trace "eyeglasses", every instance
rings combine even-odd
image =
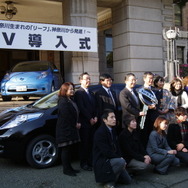
[[[92,79],[88,78],[84,78],[86,79],[81,79],[87,81]]]

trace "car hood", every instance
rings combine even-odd
[[[41,111],[41,109],[33,108],[31,108],[33,107],[29,105],[25,105],[23,106],[14,108],[8,109],[4,111],[3,110],[0,114],[0,126],[4,124],[6,122],[13,118],[15,116],[28,113],[34,113],[40,111]]]
[[[10,73],[10,74],[9,76],[11,81],[18,82],[23,82],[31,80],[33,80],[33,78],[37,78],[42,74],[40,73],[44,71],[40,71],[38,72],[14,72]]]

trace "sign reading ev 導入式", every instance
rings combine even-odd
[[[57,25],[38,23],[21,22],[13,21],[8,21],[0,20],[0,48],[11,49],[17,49],[40,50],[48,50],[69,51],[92,52],[97,52],[97,32],[96,28],[85,27],[71,26],[61,25]]]

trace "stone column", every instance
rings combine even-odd
[[[138,83],[142,83],[142,76],[145,71],[150,71],[162,75],[164,70],[163,59],[163,49],[162,26],[162,4],[161,0],[123,0],[120,6],[112,8],[112,25],[113,23],[112,31],[113,35],[114,63],[114,78],[116,82],[122,82],[126,73],[130,72],[134,72],[137,77],[139,78]]]
[[[64,57],[65,63],[64,61],[65,75],[65,81],[71,81],[74,83],[78,83],[78,78],[80,74],[84,72],[88,72],[91,76],[92,82],[98,82],[99,72],[99,66],[98,53],[90,52],[64,52]],[[63,3],[63,24],[66,25],[83,26],[88,27],[92,27],[96,28],[97,26],[97,4],[96,0],[64,0]]]

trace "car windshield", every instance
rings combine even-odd
[[[48,69],[49,67],[49,63],[46,61],[34,61],[30,62],[22,62],[17,64],[12,70],[12,72],[27,72],[40,71],[44,71]]]
[[[43,97],[37,101],[31,106],[35,108],[44,109],[51,108],[56,106],[58,102],[58,91],[60,90],[58,90],[54,92],[44,97]]]

